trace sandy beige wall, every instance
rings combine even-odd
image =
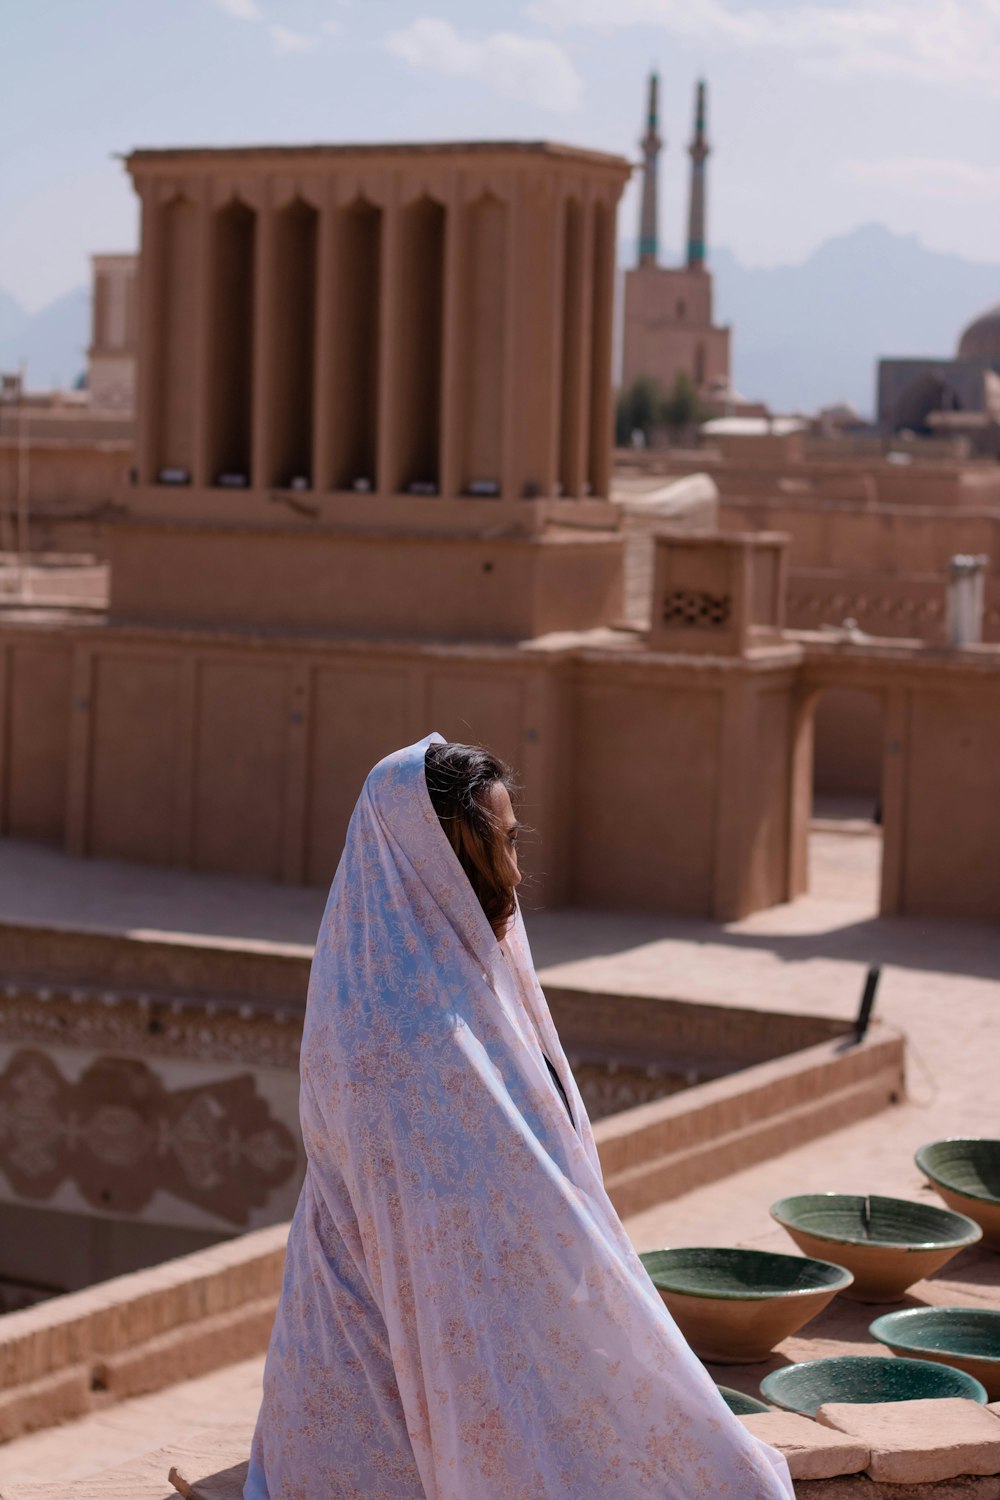
[[[802,826],[809,813],[811,705],[818,694],[822,725],[834,717],[841,752],[821,741],[819,765],[831,790],[868,789],[876,754],[870,701],[821,695],[868,690],[882,701],[887,910],[1000,915],[1000,678],[990,652],[935,656],[919,651],[788,647],[726,662],[620,650],[543,651],[493,645],[409,648],[358,642],[342,645],[91,627],[7,627],[0,632],[5,688],[4,832],[59,843],[71,851],[322,886],[332,877],[362,778],[379,756],[436,728],[447,738],[489,744],[514,765],[525,787],[523,816],[537,833],[524,852],[539,901],[729,919],[786,899],[800,884]]]
[[[995,680],[980,696],[943,688],[912,697],[908,704],[908,769],[905,809],[907,833],[903,865],[902,900],[907,912],[976,916],[996,920],[1000,915],[1000,684]]]
[[[247,875],[255,878],[324,884],[331,878],[363,776],[381,755],[435,728],[450,739],[487,743],[513,764],[525,788],[523,817],[533,830],[524,857],[539,900],[709,915],[751,901],[782,900],[786,878],[789,709],[772,692],[748,721],[757,753],[743,758],[726,703],[744,674],[734,665],[723,673],[671,658],[633,675],[619,661],[575,663],[565,653],[532,653],[499,647],[427,648],[413,652],[377,646],[299,650],[205,638],[180,641],[163,632],[37,630],[0,636],[8,677],[8,757],[4,827],[9,833],[61,843],[74,852]],[[741,808],[730,839],[727,807]]]
[[[518,641],[558,630],[587,629],[617,621],[622,612],[621,538],[612,532],[553,543],[510,537],[452,539],[430,536],[388,537],[358,536],[322,529],[293,531],[251,526],[236,534],[209,527],[168,526],[159,529],[131,523],[116,526],[112,534],[111,608],[114,615],[132,621],[184,621],[191,624],[306,628],[411,639]]]

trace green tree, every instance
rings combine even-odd
[[[701,408],[697,390],[688,375],[683,371],[678,373],[671,395],[661,402],[658,420],[674,434],[693,429],[701,417]]]
[[[620,447],[629,445],[636,430],[641,430],[648,444],[654,428],[662,422],[661,411],[664,400],[661,388],[653,377],[639,376],[630,386],[620,392],[617,399],[615,425],[616,441]]]

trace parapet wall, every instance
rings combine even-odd
[[[122,512],[128,498],[132,447],[129,439],[111,438],[91,441],[83,438],[32,439],[26,463],[23,450],[14,437],[0,435],[0,548],[13,550],[17,546],[16,517],[22,485],[25,489],[31,552],[86,553],[104,557],[107,551],[106,522]]]
[[[0,1322],[0,1441],[71,1419],[108,1404],[163,1387],[260,1352],[266,1347],[280,1289],[287,1225],[280,1224],[178,1259],[7,1315]]]
[[[252,1232],[189,1255],[9,1314],[0,1319],[0,1441],[77,1416],[116,1401],[161,1388],[265,1350],[281,1283],[287,1223]],[[831,1041],[723,1078],[694,1092],[641,1105],[597,1124],[595,1133],[609,1193],[620,1214],[635,1212],[880,1110],[902,1093],[904,1043],[899,1035],[877,1024],[857,1047]]]

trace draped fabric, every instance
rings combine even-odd
[[[520,912],[499,944],[432,809],[422,766],[430,738],[383,759],[369,775],[356,806],[322,923],[311,974],[301,1056],[301,1121],[308,1168],[290,1232],[282,1293],[268,1355],[245,1500],[655,1500],[776,1500],[793,1494],[784,1458],[746,1433],[684,1341],[647,1277],[604,1190],[592,1131],[535,975]],[[559,1077],[572,1117],[550,1077],[546,1055]]]

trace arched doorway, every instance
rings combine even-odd
[[[961,402],[951,385],[937,375],[929,372],[915,378],[902,389],[893,406],[891,426],[896,431],[904,429],[929,435],[932,430],[927,420],[931,413],[960,410]]]
[[[813,710],[812,806],[808,844],[808,894],[829,901],[848,902],[876,914],[880,908],[882,852],[882,793],[884,746],[884,700],[878,691],[835,687],[818,693]]]

